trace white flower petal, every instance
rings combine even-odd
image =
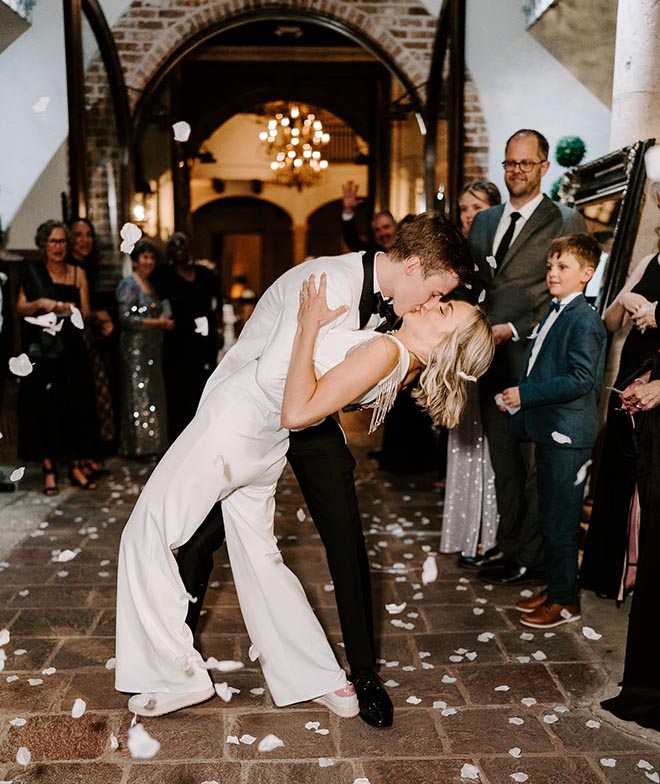
[[[551,434],[552,439],[559,444],[572,444],[572,439],[568,436],[557,431],[553,431]]]
[[[213,684],[217,694],[223,701],[227,702],[231,701],[233,695],[238,693],[241,691],[232,687],[225,682]]]
[[[319,766],[322,768],[328,767],[334,765],[334,760],[331,758],[319,758],[318,763],[319,761]]]
[[[309,721],[304,725],[306,729],[311,730],[315,730],[319,728],[320,726],[320,722],[316,721]]]
[[[516,772],[511,774],[510,778],[517,782],[522,784],[527,781],[529,777],[526,773],[522,772]]]
[[[259,657],[259,652],[256,647],[252,644],[251,644],[249,648],[248,655],[249,660],[253,662],[256,661]]]
[[[42,674],[49,676],[55,674],[57,670],[53,667],[49,667],[42,670]]]
[[[15,376],[24,377],[28,375],[32,372],[33,366],[27,354],[23,353],[15,357],[11,357],[8,362],[9,369]]]
[[[494,691],[499,692],[506,692],[510,690],[510,686],[506,685],[500,685],[496,687],[495,687]]]
[[[497,267],[497,262],[494,256],[490,255],[486,257],[487,264],[488,263],[491,268],[496,269]]]
[[[543,661],[547,659],[547,658],[546,654],[542,651],[538,650],[532,654],[532,657],[537,661]]]
[[[111,734],[110,739],[110,749],[115,750],[119,747],[119,743],[117,737],[113,734]]]
[[[648,149],[645,154],[644,157],[646,172],[648,179],[652,181],[660,181],[660,145],[656,144]]]
[[[214,657],[211,657],[201,664],[204,669],[215,669],[221,672],[226,673],[234,672],[243,669],[245,665],[241,662],[232,660],[218,660]]]
[[[256,688],[252,689],[251,688],[250,693],[256,696],[260,696],[264,694],[266,690],[262,687],[258,687]]]
[[[16,727],[20,727],[24,726],[27,722],[27,720],[23,718],[18,717],[13,719],[8,723],[12,726]]]
[[[640,759],[637,764],[637,768],[650,771],[653,770],[653,765],[647,761],[643,759]]]
[[[149,759],[154,757],[158,752],[160,748],[160,744],[156,739],[152,738],[141,723],[137,723],[128,730],[128,736],[127,747],[132,757],[138,759]]]
[[[531,697],[526,697],[522,699],[521,698],[521,703],[525,705],[526,707],[530,707],[537,704],[537,700],[535,698]]]
[[[9,476],[9,482],[20,482],[25,472],[25,466],[21,466],[20,468],[15,468]]]
[[[585,724],[585,726],[591,729],[597,729],[601,727],[601,723],[600,722],[596,720],[590,719]]]
[[[81,717],[86,711],[86,702],[80,698],[76,698],[71,712],[72,717],[76,719]]]
[[[191,130],[191,126],[185,121],[180,121],[173,124],[172,127],[174,134],[174,140],[178,142],[187,142],[190,136]]]
[[[297,519],[301,522],[305,521],[306,517],[306,515],[303,509],[299,508],[296,513],[296,515]]]
[[[328,735],[329,733],[329,729],[322,728],[320,729],[316,729],[315,732],[317,734],[324,735]]]
[[[30,687],[38,686],[43,684],[43,679],[39,678],[28,678],[28,683]]]
[[[487,290],[483,289],[478,296],[477,300],[478,304],[479,304],[483,303],[486,298],[486,291]]]
[[[424,561],[422,573],[422,583],[426,585],[436,580],[438,576],[437,563],[434,556],[428,556]]]
[[[84,321],[81,313],[79,309],[75,305],[71,305],[71,313],[70,317],[72,325],[80,330],[84,330]]]
[[[195,332],[203,336],[208,336],[209,332],[209,326],[207,317],[196,317],[195,320]]]
[[[243,734],[239,739],[240,743],[246,745],[251,745],[258,739],[254,736],[252,736],[248,734]]]
[[[600,764],[605,767],[612,768],[616,766],[616,760],[613,758],[601,758],[600,760]]]
[[[601,639],[602,635],[598,633],[591,627],[586,626],[582,628],[582,632],[585,638],[595,641]]]
[[[558,717],[554,714],[547,714],[543,716],[543,718],[544,723],[551,724],[558,722]]]
[[[400,614],[406,607],[408,603],[404,602],[398,605],[393,603],[385,605],[385,608],[388,613],[394,615]]]
[[[513,757],[515,758],[519,758],[520,757],[522,752],[520,748],[518,747],[514,747],[510,749],[509,748],[508,754]]]
[[[645,772],[645,777],[656,784],[660,784],[660,775],[656,772],[648,773],[650,772]]]
[[[519,726],[523,724],[524,724],[524,720],[522,718],[518,717],[511,717],[508,719],[508,723],[514,725]]]
[[[277,748],[284,746],[283,742],[280,738],[273,734],[268,734],[259,742],[258,749],[259,752],[268,752],[272,751]]]
[[[76,556],[78,554],[68,549],[65,549],[59,553],[55,559],[56,562],[60,563],[64,563],[73,560]]]
[[[469,780],[479,780],[479,768],[476,766],[469,763],[465,763],[462,768],[460,774],[461,778]]]
[[[233,745],[240,745],[240,742],[237,736],[233,735],[228,735],[226,739],[226,743]]]
[[[32,106],[33,111],[39,114],[44,113],[47,109],[50,102],[50,97],[46,96],[43,96],[38,98],[36,102]]]
[[[8,644],[10,640],[10,633],[8,629],[4,629],[0,630],[0,646],[4,646]]]
[[[21,746],[18,750],[16,756],[16,761],[20,766],[26,767],[30,764],[31,758],[31,752],[25,747]]]
[[[447,675],[443,675],[442,680],[441,678],[442,683],[447,684],[451,684],[456,683],[457,678]]]
[[[411,696],[406,699],[406,703],[414,705],[416,705],[420,704],[422,700],[419,698],[415,696]]]
[[[575,483],[574,481],[574,486],[578,486],[582,484],[586,480],[587,474],[589,468],[592,464],[593,460],[589,459],[580,467],[577,473]]]
[[[114,670],[116,667],[116,660],[114,657],[108,659],[105,664],[105,669],[110,670]]]

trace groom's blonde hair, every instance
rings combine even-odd
[[[418,404],[428,412],[435,424],[450,428],[454,427],[458,424],[467,400],[469,383],[476,384],[476,380],[486,372],[492,361],[495,349],[495,341],[487,317],[482,309],[475,306],[469,316],[451,332],[446,333],[430,353],[428,363],[422,372],[417,387],[412,393]]]

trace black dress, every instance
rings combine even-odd
[[[18,407],[19,425],[18,454],[24,460],[41,460],[45,458],[65,458],[71,460],[89,458],[96,442],[97,424],[92,372],[82,330],[76,328],[68,317],[62,317],[62,329],[53,336],[46,334],[41,327],[24,322],[24,337],[23,348],[33,364],[32,373],[19,379],[19,400]],[[76,285],[53,283],[44,264],[27,266],[21,285],[29,302],[44,296],[80,306],[80,295]]]
[[[175,267],[158,268],[151,278],[164,308],[168,302],[176,328],[165,333],[163,345],[163,369],[167,401],[169,441],[174,441],[194,416],[206,381],[216,367],[218,346],[217,342],[216,315],[218,296],[218,287],[215,275],[206,267],[196,264],[194,280],[189,281],[178,274]],[[208,335],[204,335],[197,331],[195,320],[203,317],[207,319]]]
[[[625,595],[625,573],[630,565],[627,558],[629,536],[628,521],[636,480],[636,453],[632,423],[629,414],[619,411],[620,401],[618,393],[612,393],[609,400],[606,426],[592,513],[587,536],[580,576],[580,585],[610,599],[622,599]],[[633,327],[623,346],[618,374],[614,386],[622,390],[639,375],[639,368],[656,352],[659,330],[649,328],[643,333]],[[660,260],[657,254],[649,263],[640,281],[632,290],[653,303],[660,298]]]
[[[637,437],[639,449],[637,476],[640,499],[641,517],[637,576],[631,607],[626,647],[625,666],[621,692],[617,697],[601,703],[602,707],[622,719],[660,731],[660,675],[658,642],[656,637],[657,601],[660,590],[660,464],[660,406],[637,416]],[[660,379],[660,355],[657,356],[651,379]]]

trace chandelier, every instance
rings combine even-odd
[[[328,166],[328,161],[323,159],[321,150],[330,142],[330,133],[324,132],[321,120],[305,106],[294,104],[278,104],[273,108],[266,106],[274,116],[269,119],[267,129],[259,133],[259,138],[267,150],[270,160],[270,168],[273,172],[277,182],[289,186],[295,186],[299,189],[316,184]]]

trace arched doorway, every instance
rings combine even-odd
[[[251,197],[229,197],[216,199],[202,206],[193,213],[192,220],[197,256],[214,261],[220,275],[222,292],[227,297],[232,281],[238,274],[247,277],[247,286],[259,295],[278,277],[293,265],[293,243],[291,218],[283,209],[262,199]]]

